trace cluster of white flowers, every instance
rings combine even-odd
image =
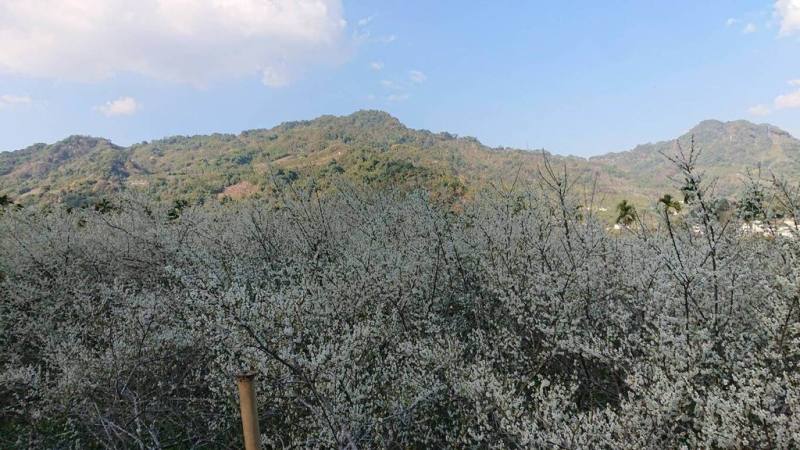
[[[798,448],[800,435],[800,240],[747,234],[735,217],[722,218],[712,210],[710,193],[693,186],[692,213],[644,218],[621,232],[608,232],[576,198],[567,175],[546,169],[540,184],[511,192],[488,192],[465,204],[443,205],[423,194],[379,193],[348,189],[326,198],[307,197],[185,208],[177,218],[160,205],[135,197],[118,198],[112,212],[5,210],[0,223],[0,447],[231,447],[241,443],[234,376],[244,370],[256,370],[262,438],[269,447],[692,448]]]

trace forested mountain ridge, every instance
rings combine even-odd
[[[705,120],[675,140],[640,145],[629,151],[593,157],[589,161],[615,168],[625,174],[631,185],[646,188],[664,188],[670,185],[670,178],[677,174],[677,169],[663,154],[672,155],[681,147],[687,152],[694,140],[696,148],[701,152],[698,162],[707,175],[716,179],[723,193],[731,195],[749,170],[755,174],[760,168],[765,176],[770,171],[796,177],[800,172],[800,141],[779,128],[768,124],[755,124],[742,120],[728,122]]]
[[[393,185],[409,189],[420,187],[459,197],[489,185],[501,186],[531,181],[546,154],[555,164],[566,164],[573,175],[582,179],[587,187],[596,176],[599,199],[610,204],[623,197],[642,203],[673,187],[669,177],[675,172],[662,153],[673,154],[678,143],[688,149],[692,136],[702,153],[700,162],[709,175],[718,178],[720,191],[732,195],[747,170],[760,167],[791,175],[800,173],[800,141],[776,127],[741,121],[730,122],[704,121],[676,140],[642,145],[632,150],[589,158],[556,156],[545,152],[487,147],[474,138],[407,128],[397,119],[382,111],[360,111],[347,116],[323,116],[313,120],[284,123],[273,128],[246,131],[239,134],[218,134],[195,136],[176,136],[121,148],[102,138],[74,136],[50,145],[38,144],[19,151],[0,153],[0,193],[21,204],[64,203],[74,207],[89,204],[123,189],[144,191],[161,200],[183,199],[190,201],[268,195],[278,185],[292,184],[300,188],[328,189],[335,178],[379,186]]]

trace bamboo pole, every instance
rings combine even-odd
[[[236,377],[239,392],[241,416],[242,421],[245,450],[259,450],[261,446],[255,390],[254,380],[255,376],[255,372],[241,374]]]

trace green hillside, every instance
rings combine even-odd
[[[532,181],[546,154],[557,165],[565,164],[586,188],[596,186],[600,203],[609,206],[623,197],[642,204],[673,188],[669,178],[675,171],[661,153],[674,154],[676,142],[641,145],[630,151],[590,158],[564,157],[533,151],[487,147],[474,138],[410,129],[389,114],[378,111],[360,111],[344,117],[325,116],[309,121],[289,122],[270,129],[251,130],[240,133],[172,137],[124,148],[100,138],[74,136],[51,145],[39,144],[14,152],[0,153],[0,193],[21,204],[63,203],[73,207],[89,204],[123,189],[146,192],[157,199],[199,201],[269,195],[290,185],[298,189],[328,190],[337,179],[377,186],[393,185],[408,189],[422,187],[445,196],[468,196],[476,190],[491,185],[500,187]],[[721,191],[732,194],[747,169],[760,166],[790,174],[800,173],[800,142],[784,131],[768,125],[757,125],[744,121],[728,122],[704,121],[677,140],[687,148],[692,135],[703,154],[701,161],[708,174],[718,178]]]
[[[781,129],[767,124],[757,125],[743,120],[728,122],[705,120],[675,140],[641,145],[629,151],[609,154],[591,158],[591,162],[613,167],[625,174],[631,185],[644,190],[662,190],[672,185],[669,179],[675,176],[677,169],[663,155],[673,155],[681,148],[688,152],[693,138],[696,147],[701,153],[698,162],[709,177],[717,179],[720,192],[727,195],[734,194],[748,170],[757,171],[759,166],[764,174],[770,171],[790,176],[800,175],[800,141]]]

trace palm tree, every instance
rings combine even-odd
[[[637,213],[635,207],[626,200],[622,200],[617,206],[618,218],[617,216],[616,223],[621,224],[627,227],[631,225],[635,221],[637,217]]]
[[[677,200],[673,198],[670,194],[666,194],[658,200],[658,203],[662,204],[664,208],[665,214],[669,213],[670,210],[674,210],[676,212],[681,212],[681,203]]]

